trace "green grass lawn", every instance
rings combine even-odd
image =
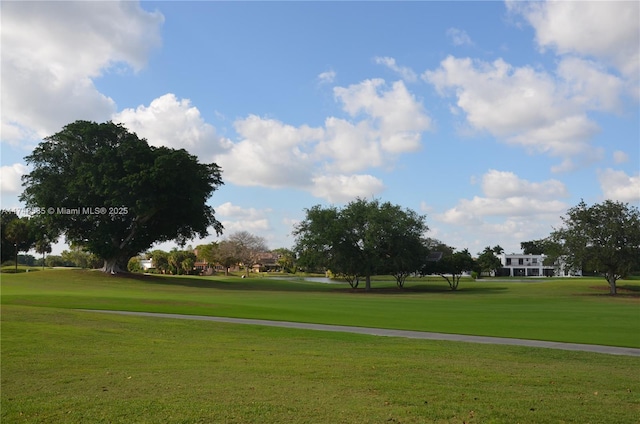
[[[418,340],[221,323],[110,315],[72,310],[83,308],[185,313],[411,329],[620,345],[637,347],[640,321],[639,282],[623,282],[623,297],[606,296],[606,284],[599,280],[542,280],[535,282],[463,282],[458,293],[447,292],[444,280],[410,281],[403,293],[391,284],[376,280],[374,293],[352,292],[349,287],[267,279],[147,277],[133,279],[80,270],[47,270],[16,274],[2,274],[1,415],[2,423],[509,423],[637,423],[640,412],[640,358],[534,348]]]
[[[463,281],[458,292],[449,292],[445,281],[438,277],[410,281],[404,290],[397,290],[393,282],[373,282],[374,291],[368,294],[361,289],[352,291],[347,284],[340,285],[276,280],[271,278],[177,277],[141,276],[137,279],[109,276],[96,271],[68,270],[47,270],[27,273],[2,275],[2,304],[71,308],[104,309],[209,315],[428,331],[634,347],[640,347],[640,280],[621,282],[621,296],[609,297],[604,279],[542,279],[529,282],[485,282]]]

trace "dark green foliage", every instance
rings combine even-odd
[[[43,208],[49,212],[44,216],[47,226],[65,234],[67,241],[84,247],[105,260],[103,271],[114,272],[125,268],[129,258],[149,248],[153,243],[174,240],[181,244],[195,236],[206,237],[211,226],[220,235],[223,226],[214,218],[214,209],[205,203],[222,182],[220,168],[215,164],[202,164],[186,151],[151,146],[121,125],[110,122],[100,124],[84,121],[76,121],[40,143],[26,160],[34,169],[22,179],[25,187],[21,199],[30,207]],[[61,213],[62,208],[76,209],[76,213]]]
[[[552,233],[551,239],[563,249],[555,254],[562,255],[563,259],[570,268],[576,269],[591,268],[604,275],[608,283],[612,296],[617,293],[616,281],[624,277],[640,264],[640,214],[638,208],[625,203],[606,200],[604,203],[587,206],[583,200],[567,212],[567,216],[563,218],[564,226]]]
[[[296,273],[296,257],[295,253],[291,249],[283,248],[278,248],[271,251],[277,255],[278,255],[277,263],[282,271],[286,273]]]
[[[405,210],[388,202],[382,203],[376,200],[370,201],[359,198],[339,210],[334,207],[322,208],[319,204],[306,211],[306,219],[297,226],[294,232],[299,265],[308,269],[324,268],[344,277],[354,288],[358,286],[360,277],[365,277],[366,289],[370,289],[370,276],[379,272],[392,273],[396,278],[398,286],[402,287],[408,274],[419,269],[426,254],[425,243],[423,237],[428,228],[423,217],[410,210]]]
[[[493,248],[487,246],[479,255],[476,260],[476,264],[481,276],[483,272],[490,273],[495,273],[502,265],[500,260],[495,253],[501,249],[497,246]]]
[[[0,250],[1,258],[0,263],[3,263],[11,259],[15,260],[15,256],[16,252],[15,248],[14,243],[7,238],[7,228],[9,224],[13,221],[18,219],[18,215],[14,212],[9,210],[0,210],[0,223],[1,243]]]
[[[10,248],[14,255],[15,261],[15,269],[17,272],[18,258],[18,252],[27,252],[35,245],[36,239],[33,224],[27,216],[10,220],[6,226],[4,237],[7,241],[6,245]]]
[[[427,261],[422,270],[423,275],[430,274],[435,274],[439,275],[447,281],[451,290],[457,290],[461,276],[465,272],[474,270],[475,262],[467,249],[464,250],[444,255],[438,260]]]

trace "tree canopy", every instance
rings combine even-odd
[[[457,290],[462,276],[465,271],[472,271],[476,264],[468,250],[463,250],[450,253],[446,252],[440,257],[430,258],[425,264],[422,270],[423,275],[428,274],[435,274],[439,275],[446,280],[451,290]]]
[[[567,216],[562,218],[564,225],[552,233],[551,239],[561,246],[560,254],[567,265],[574,269],[581,269],[586,266],[603,274],[609,284],[611,294],[615,295],[617,291],[616,283],[618,279],[625,277],[635,267],[640,266],[640,214],[638,208],[625,203],[606,200],[605,202],[588,206],[583,200],[576,206],[568,210]]]
[[[503,249],[499,246],[492,248],[490,246],[486,246],[482,252],[477,255],[479,255],[476,260],[477,266],[479,269],[480,273],[485,272],[496,274],[494,273],[503,266],[500,259],[495,255]]]
[[[174,240],[181,244],[197,236],[206,237],[211,227],[220,235],[223,227],[215,218],[213,208],[205,203],[222,183],[221,170],[216,164],[203,164],[183,149],[151,146],[119,124],[77,121],[66,126],[59,132],[43,140],[25,160],[33,170],[23,177],[24,191],[20,198],[29,207],[47,211],[43,216],[48,226],[65,235],[67,241],[82,247],[104,259],[104,272],[117,272],[125,269],[129,258],[150,248],[154,243]]]
[[[249,270],[256,262],[257,254],[268,250],[266,240],[262,237],[254,235],[246,231],[237,231],[228,236],[227,240],[235,245],[235,258],[237,261],[242,263],[245,269],[245,275],[248,276]]]
[[[318,205],[306,210],[306,218],[293,230],[296,240],[295,249],[300,267],[316,268],[321,267],[344,277],[355,288],[358,284],[360,277],[364,277],[367,291],[371,288],[370,277],[378,272],[388,272],[395,275],[400,287],[409,273],[419,269],[426,255],[424,235],[428,228],[425,223],[425,217],[417,214],[413,211],[387,202],[382,203],[377,200],[356,199],[341,209],[330,207],[324,208]]]

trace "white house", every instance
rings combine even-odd
[[[151,268],[153,268],[153,264],[151,259],[141,259],[140,262],[140,264],[142,268],[145,272],[149,270]]]
[[[503,276],[516,276],[529,277],[552,276],[578,276],[582,275],[580,270],[570,270],[560,258],[553,264],[545,266],[544,262],[547,256],[543,254],[539,255],[525,254],[507,254],[503,253],[498,256],[502,264],[502,269],[498,270],[498,275]]]

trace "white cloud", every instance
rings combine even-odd
[[[536,40],[541,49],[551,47],[559,54],[575,54],[589,56],[604,60],[616,67],[625,75],[637,80],[640,69],[640,18],[640,3],[634,1],[590,2],[557,1],[539,2],[520,2],[510,1],[506,3],[510,10],[523,15],[536,31]]]
[[[549,180],[539,183],[531,182],[519,178],[516,174],[509,172],[493,170],[489,170],[482,178],[482,190],[487,197],[497,199],[504,199],[512,197],[526,197],[534,200],[538,200],[562,197],[567,197],[568,193],[565,185],[561,182],[557,180]]]
[[[210,162],[214,155],[231,147],[231,142],[217,135],[214,127],[204,121],[198,109],[192,105],[189,99],[178,100],[174,94],[169,93],[155,99],[147,106],[141,105],[134,109],[126,109],[113,115],[113,122],[123,123],[129,129],[141,137],[146,138],[149,144],[155,146],[162,146],[179,149],[183,148],[190,153],[205,157],[203,162]]]
[[[310,190],[314,196],[324,198],[333,203],[344,203],[359,197],[365,198],[373,196],[380,193],[384,190],[384,185],[382,181],[375,177],[370,175],[336,175],[332,176],[318,176],[313,179],[314,187]]]
[[[138,2],[8,2],[3,4],[2,11],[3,15],[1,31],[2,43],[2,141],[13,143],[36,140],[60,130],[62,126],[78,119],[102,121],[108,119],[115,110],[115,102],[97,90],[92,79],[120,65],[139,71],[145,64],[150,51],[160,45],[160,28],[164,18],[160,13],[143,11]]]
[[[301,188],[310,186],[313,170],[314,162],[307,151],[312,143],[323,137],[323,129],[304,126],[296,127],[271,119],[267,119],[252,115],[235,122],[235,127],[242,140],[233,144],[227,152],[217,155],[215,160],[223,169],[225,178],[235,184],[247,186],[261,186],[274,188],[283,187],[296,187]]]
[[[332,70],[328,70],[319,74],[317,78],[320,83],[325,84],[333,83],[336,77],[336,72]]]
[[[596,62],[573,57],[568,57],[560,60],[557,71],[558,76],[564,80],[572,100],[583,105],[587,108],[593,110],[618,111],[621,107],[621,103],[620,98],[625,89],[625,84],[623,80],[618,77],[607,72],[605,68]]]
[[[383,65],[400,75],[402,79],[408,82],[416,82],[418,78],[416,73],[410,68],[397,65],[395,59],[390,57],[374,57],[374,63]]]
[[[533,182],[520,178],[512,172],[489,170],[482,178],[481,185],[483,196],[475,196],[470,199],[462,199],[453,207],[441,213],[431,215],[436,221],[432,227],[438,234],[442,234],[443,241],[451,245],[462,248],[467,247],[473,253],[481,251],[485,246],[499,244],[509,251],[518,251],[520,242],[548,236],[568,207],[566,203],[557,199],[567,197],[568,193],[564,184],[556,180]]]
[[[420,148],[421,133],[431,128],[431,121],[424,108],[407,89],[402,81],[393,82],[391,89],[385,90],[384,79],[370,79],[346,88],[340,87],[334,88],[334,95],[343,105],[343,109],[353,117],[357,116],[361,113],[365,113],[371,128],[375,128],[379,139],[380,147],[388,153],[399,153],[415,151]]]
[[[235,127],[242,140],[233,143],[227,151],[216,155],[215,160],[223,169],[225,179],[235,184],[269,187],[292,187],[309,191],[316,196],[337,201],[380,192],[384,186],[380,180],[369,175],[353,174],[367,169],[392,166],[400,154],[415,151],[421,147],[421,133],[429,129],[431,122],[423,107],[399,80],[389,88],[382,79],[365,81],[346,87],[334,87],[335,97],[349,117],[345,119],[331,116],[326,119],[323,127],[291,126],[277,120],[252,116],[235,121]]]
[[[442,61],[438,70],[424,72],[423,78],[434,85],[442,96],[452,91],[457,98],[457,106],[465,112],[467,121],[475,130],[487,132],[509,143],[522,146],[530,153],[546,153],[552,156],[567,158],[590,154],[590,139],[598,130],[598,126],[586,116],[585,96],[596,91],[592,84],[585,84],[582,90],[574,83],[571,92],[551,75],[526,66],[514,67],[500,59],[490,63],[468,59],[460,59],[450,56]],[[600,103],[611,105],[611,99],[600,92]]]
[[[22,191],[22,184],[21,177],[28,173],[28,167],[20,163],[15,163],[12,165],[0,167],[0,190],[3,194],[14,193],[18,193]]]
[[[598,177],[603,194],[605,199],[614,200],[625,202],[640,202],[640,175],[630,176],[623,171],[618,171],[611,169],[606,169],[598,172]]]
[[[215,208],[216,215],[221,221],[224,227],[225,234],[229,234],[238,231],[247,231],[253,233],[263,232],[271,229],[267,215],[272,210],[268,209],[260,210],[253,208],[243,208],[230,202],[227,202]]]
[[[629,158],[628,154],[622,151],[614,151],[613,154],[613,158],[615,163],[618,164],[624,163],[628,161],[630,159]]]
[[[455,28],[447,28],[446,34],[451,40],[454,46],[469,45],[474,45],[471,39],[465,31]]]

